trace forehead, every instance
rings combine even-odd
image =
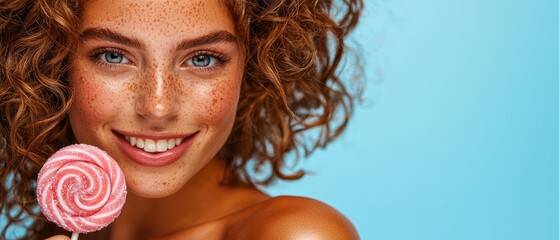
[[[117,30],[149,32],[165,35],[175,35],[178,33],[199,34],[214,30],[228,30],[234,34],[234,24],[230,12],[220,0],[86,0],[83,4],[80,16],[82,27],[103,27]]]

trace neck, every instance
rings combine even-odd
[[[119,218],[112,225],[111,236],[119,236],[118,239],[136,239],[140,236],[145,237],[159,236],[185,229],[199,224],[216,220],[250,205],[256,201],[260,201],[268,197],[254,188],[235,186],[228,186],[220,183],[227,168],[221,159],[214,158],[177,192],[167,197],[156,199],[143,198],[132,193],[128,194],[126,203]]]

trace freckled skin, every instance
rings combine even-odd
[[[176,50],[176,45],[183,40],[195,38],[221,29],[234,34],[234,24],[224,8],[215,1],[163,1],[166,2],[97,0],[86,2],[81,20],[84,28],[106,28],[128,37],[138,39],[143,47],[138,48],[104,40],[88,40],[80,43],[70,71],[70,85],[76,98],[70,112],[70,119],[73,130],[79,142],[95,145],[109,152],[119,163],[126,175],[130,191],[142,197],[164,197],[176,192],[198,171],[212,159],[228,137],[234,121],[244,66],[240,48],[231,42],[216,43],[192,49]],[[168,166],[154,168],[136,164],[118,150],[112,129],[136,132],[198,133],[191,147],[180,160]],[[231,59],[224,64],[211,70],[197,69],[191,66],[185,66],[185,62],[195,51],[214,51]],[[131,63],[116,65],[110,68],[95,63],[100,60],[90,56],[93,50],[105,47],[122,49]],[[180,7],[156,8],[154,4],[187,5]]]
[[[244,58],[236,42],[218,42],[185,49],[176,48],[181,41],[192,39],[217,31],[225,31],[234,35],[235,24],[219,0],[84,0],[80,17],[82,30],[98,28],[110,30],[139,42],[140,47],[105,39],[87,39],[80,41],[71,62],[68,82],[75,98],[69,113],[70,124],[78,142],[94,145],[108,152],[118,163],[125,174],[128,190],[126,203],[119,217],[108,227],[98,232],[84,235],[80,239],[267,239],[272,235],[278,239],[330,239],[357,239],[357,234],[351,223],[331,207],[314,200],[291,197],[271,198],[254,187],[231,186],[220,183],[227,166],[216,154],[225,142],[233,127],[244,69]],[[153,167],[138,164],[121,151],[117,145],[118,139],[113,131],[124,131],[138,133],[197,133],[190,147],[177,161],[165,166]],[[205,51],[219,54],[227,59],[211,68],[200,68],[192,65],[194,56]],[[100,56],[116,51],[128,61],[110,63]]]

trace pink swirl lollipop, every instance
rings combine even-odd
[[[76,233],[86,233],[100,230],[115,220],[120,213],[126,199],[126,187],[123,173],[117,164],[105,151],[93,146],[82,144],[77,144],[62,148],[51,156],[43,166],[39,173],[37,183],[37,196],[40,208],[48,220],[69,231]]]

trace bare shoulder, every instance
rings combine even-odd
[[[225,239],[335,239],[359,239],[357,232],[351,222],[339,212],[332,207],[317,200],[302,197],[284,196],[269,199],[260,203],[248,210],[238,218],[230,226]]]

